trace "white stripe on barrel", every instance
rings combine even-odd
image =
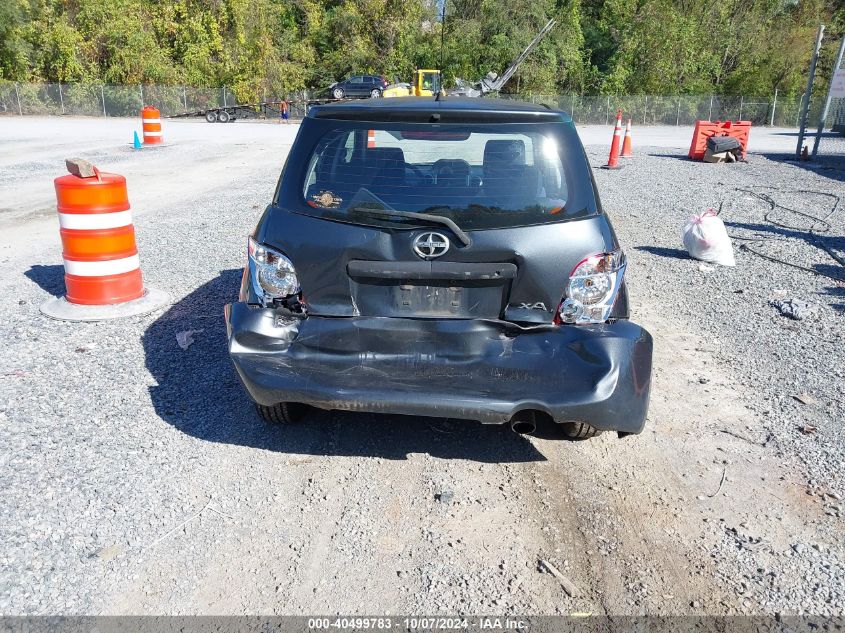
[[[144,132],[143,133],[145,137],[158,137],[162,136],[162,131],[150,131],[144,130]]]
[[[60,227],[64,229],[79,230],[98,230],[124,227],[132,224],[132,219],[131,212],[127,210],[118,212],[106,213],[75,214],[59,213]]]
[[[152,123],[156,124],[161,123],[161,119],[157,117],[158,118],[151,118],[143,117],[142,119],[143,123]]]
[[[82,261],[63,259],[66,274],[85,277],[92,277],[121,274],[135,270],[140,267],[140,263],[139,256],[136,254],[125,258],[102,261]]]

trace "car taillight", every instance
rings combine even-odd
[[[559,306],[556,321],[567,324],[592,324],[605,322],[609,317],[622,283],[626,264],[626,259],[622,250],[616,250],[611,252],[596,254],[585,258],[575,266],[570,275],[566,296]]]
[[[291,261],[283,254],[249,237],[248,242],[248,257],[250,265],[250,271],[255,287],[263,292],[265,300],[281,299],[297,294],[300,290],[299,284],[295,269]]]

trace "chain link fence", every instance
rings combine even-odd
[[[236,105],[240,102],[227,87],[215,88],[196,88],[184,86],[137,85],[125,86],[88,84],[26,83],[0,82],[0,115],[58,115],[119,117],[128,116],[137,116],[144,105],[154,105],[166,116]],[[307,92],[294,95],[286,95],[286,99],[298,103],[309,99]],[[283,97],[264,92],[261,101],[280,101]],[[304,107],[291,109],[293,115],[304,114]]]
[[[801,97],[759,97],[704,95],[688,96],[667,96],[635,95],[620,97],[570,94],[525,96],[503,95],[498,97],[543,104],[568,112],[578,124],[611,124],[618,109],[622,109],[625,117],[641,125],[693,125],[696,120],[749,120],[755,125],[794,127],[798,124]],[[22,83],[0,82],[0,115],[137,116],[142,105],[154,105],[166,116],[234,105],[239,101],[228,88],[202,88],[150,85],[122,86],[90,84]],[[306,101],[319,95],[303,91],[294,95],[282,96],[264,93],[255,101],[275,102],[284,98],[291,103],[291,114],[295,117],[304,115]],[[810,113],[811,121],[814,111],[817,120],[823,99],[814,98]]]
[[[529,97],[501,95],[501,98],[509,98],[543,104],[568,112],[577,124],[613,124],[617,110],[622,109],[625,120],[631,118],[634,124],[687,126],[694,125],[697,120],[719,121],[732,120],[751,121],[753,125],[764,125],[782,127],[793,127],[797,126],[802,96],[788,97],[754,97],[709,95],[675,96],[632,95],[623,97],[579,95],[540,96]],[[812,106],[818,112],[821,108],[821,103],[814,100]]]

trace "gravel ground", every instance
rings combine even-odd
[[[737,188],[766,192],[779,204],[819,216],[831,208],[832,197],[793,191],[810,190],[845,196],[845,167],[832,162],[816,169],[754,154],[747,165],[706,165],[687,162],[678,149],[638,147],[621,172],[595,171],[603,201],[630,259],[628,275],[634,315],[656,337],[654,388],[648,428],[640,436],[619,440],[606,434],[587,443],[519,437],[504,429],[446,420],[335,413],[320,414],[291,429],[267,427],[255,416],[227,358],[221,305],[235,297],[247,234],[271,193],[294,128],[239,123],[208,139],[203,128],[173,125],[175,141],[142,163],[125,156],[146,282],[173,295],[173,305],[155,314],[114,322],[74,324],[46,320],[37,308],[62,290],[62,271],[54,224],[11,204],[0,246],[1,286],[10,298],[0,306],[0,334],[7,343],[0,361],[0,541],[0,614],[199,613],[537,613],[686,614],[795,613],[842,614],[845,609],[845,553],[842,540],[845,394],[843,332],[845,284],[737,250],[736,268],[703,267],[682,251],[681,228],[688,214],[722,204],[722,216],[734,236],[779,238],[754,246],[787,261],[838,276],[844,272],[817,244],[844,252],[845,211],[832,215],[828,234],[812,237],[803,229],[777,229],[762,219],[767,205]],[[62,167],[0,152],[0,186],[12,176],[39,178]],[[808,317],[792,321],[772,304],[787,298],[808,302]],[[542,558],[562,571],[578,589],[572,597],[538,564]],[[125,151],[110,140],[90,144],[100,162]],[[175,343],[177,331],[200,330],[186,352]],[[607,147],[587,146],[592,164],[604,163]],[[205,171],[203,162],[226,145],[221,164]],[[804,219],[787,214],[775,219],[800,228]],[[7,238],[43,234],[37,242]],[[22,200],[39,196],[20,186]]]

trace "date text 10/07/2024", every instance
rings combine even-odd
[[[524,631],[527,627],[528,622],[516,618],[484,617],[476,618],[454,617],[409,617],[401,618],[379,617],[341,617],[325,618],[309,618],[307,625],[309,630],[388,630],[397,629],[409,631],[464,630],[499,630]]]

